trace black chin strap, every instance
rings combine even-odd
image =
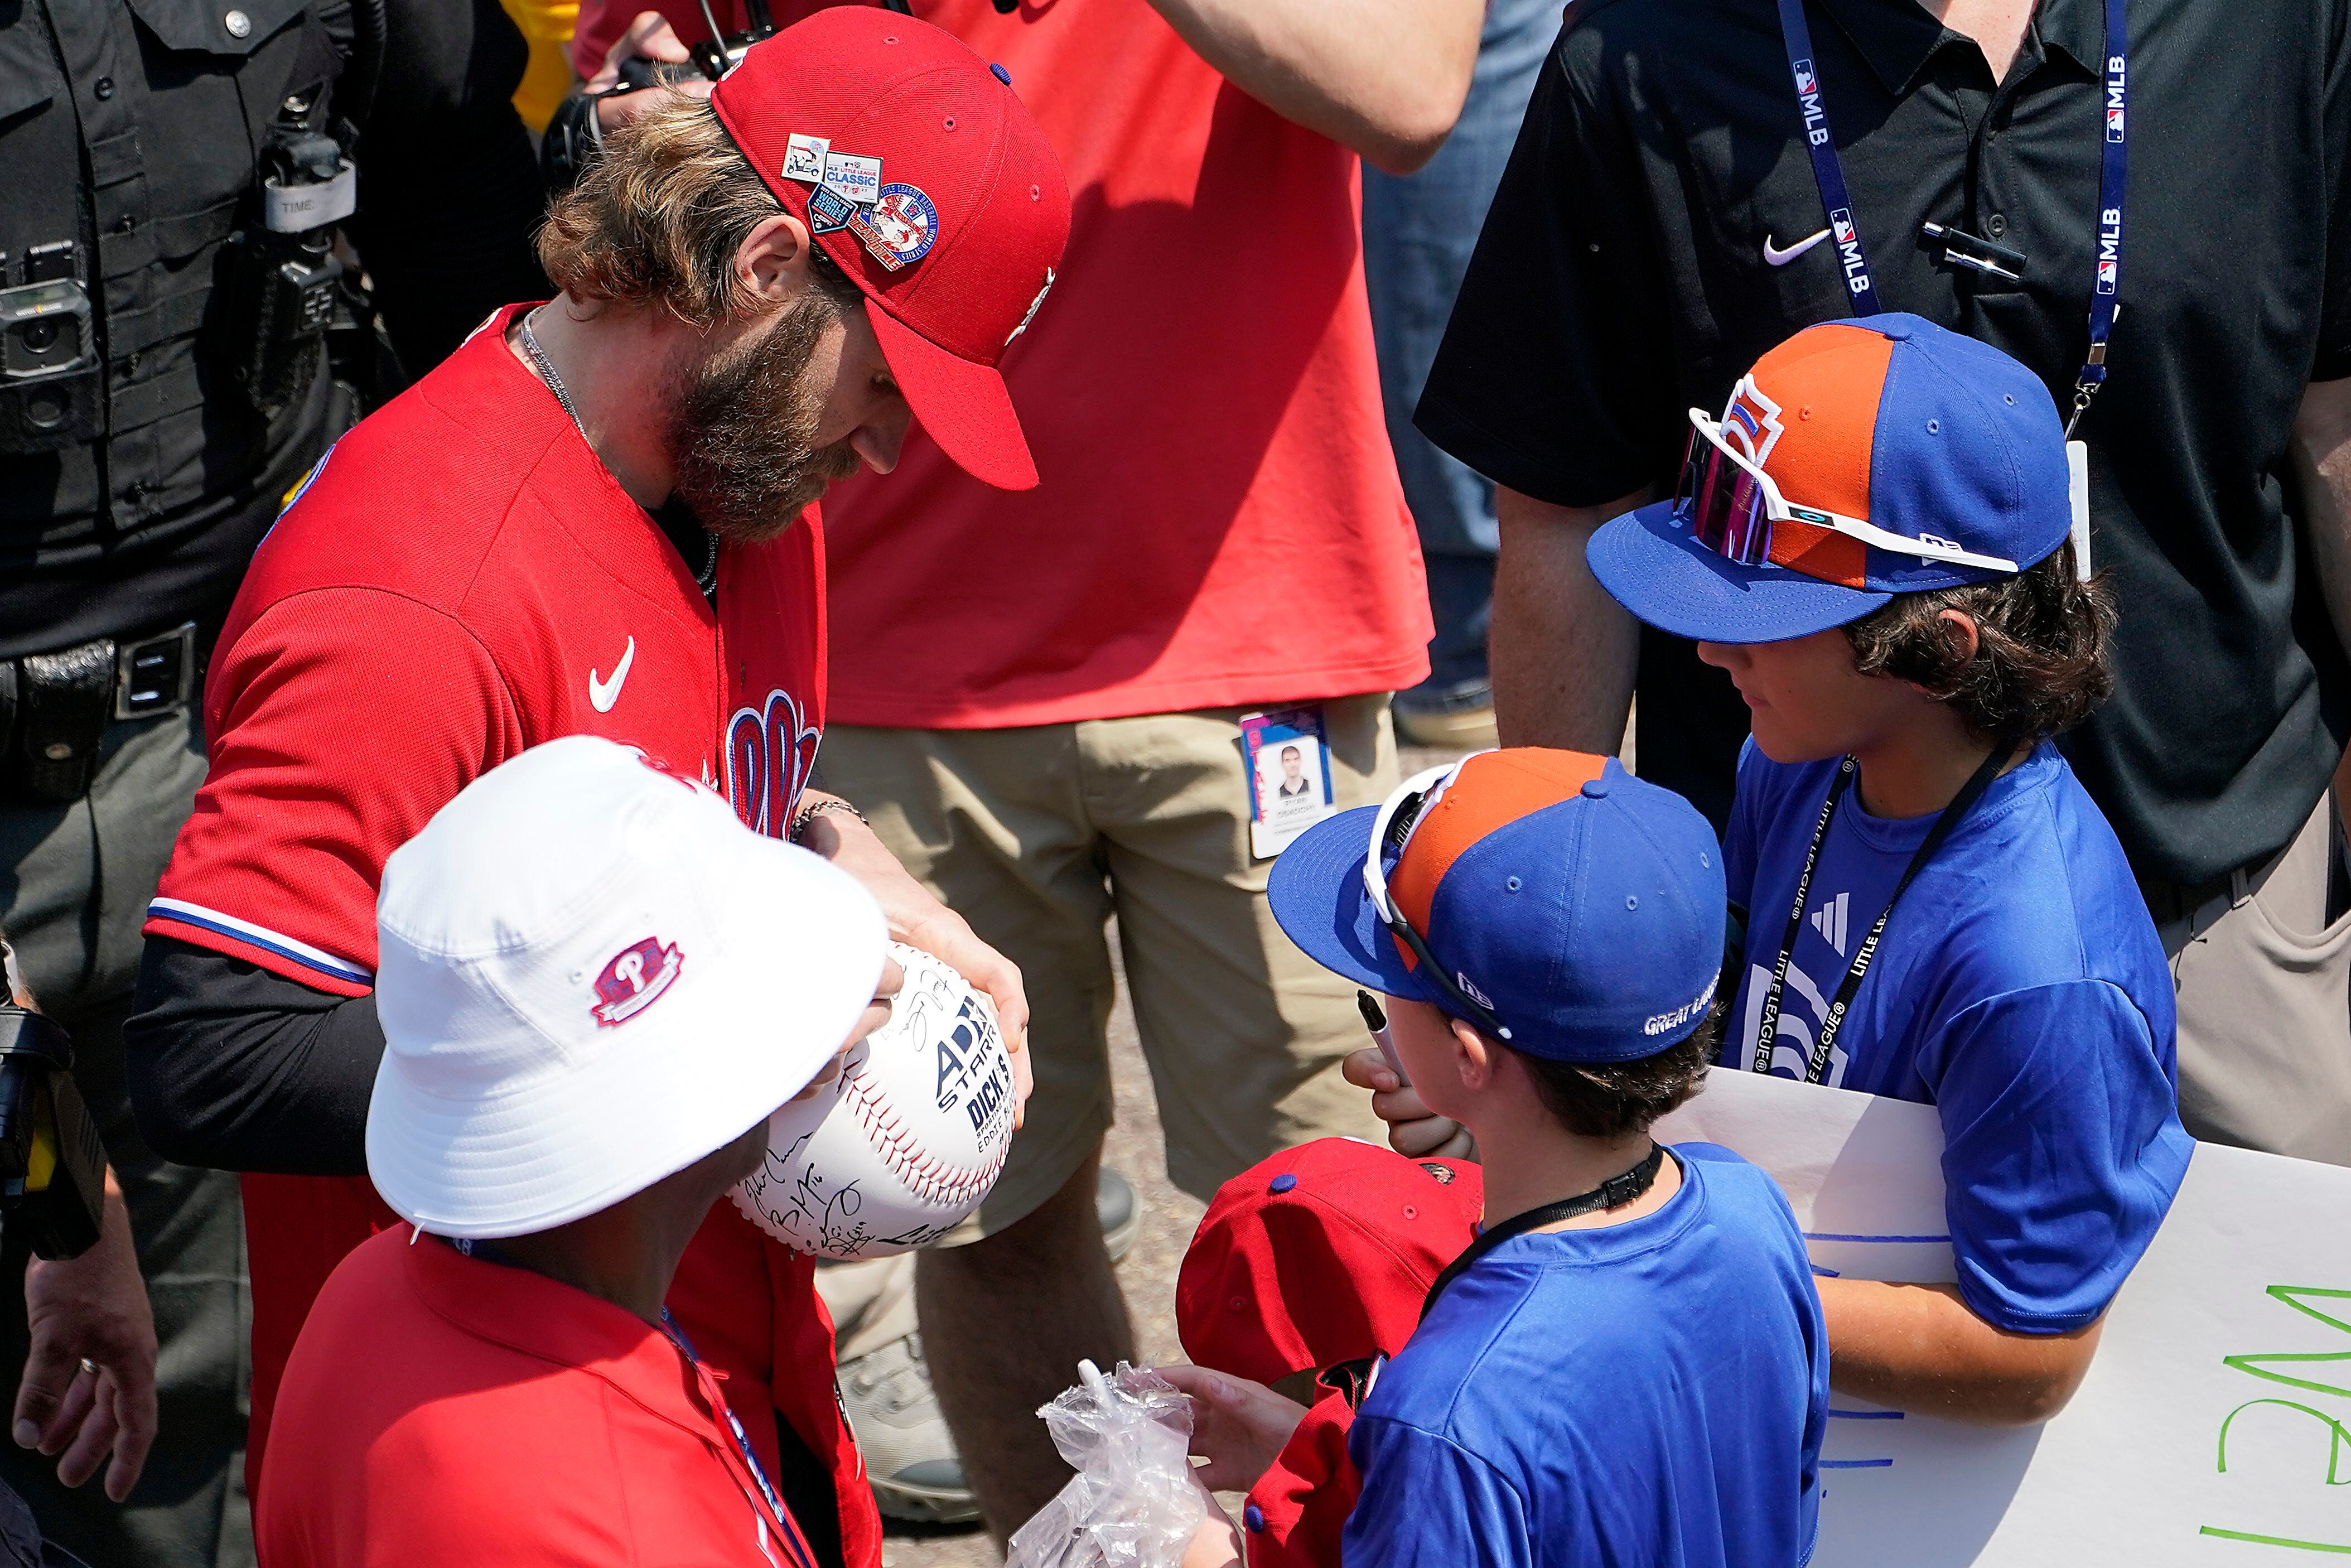
[[[1639,1163],[1585,1193],[1550,1203],[1524,1212],[1481,1231],[1478,1238],[1437,1276],[1426,1296],[1421,1314],[1423,1322],[1447,1286],[1497,1247],[1519,1236],[1561,1221],[1632,1203],[1649,1191],[1663,1166],[1664,1147],[1653,1143],[1651,1152]]]

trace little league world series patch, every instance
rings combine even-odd
[[[857,210],[853,204],[830,189],[820,188],[810,193],[808,206],[811,230],[817,235],[848,227]]]

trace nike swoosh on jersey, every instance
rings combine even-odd
[[[600,679],[598,672],[591,667],[589,679],[589,694],[591,706],[597,713],[609,713],[614,706],[632,664],[634,649],[633,636],[631,635],[622,657],[609,681]]]
[[[1782,249],[1774,246],[1768,232],[1762,246],[1764,258],[1770,267],[1782,267],[1808,251],[1828,237],[1830,231],[1824,228]]]

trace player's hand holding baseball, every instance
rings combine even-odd
[[[1015,1127],[1020,1126],[1034,1080],[1025,1036],[1029,1012],[1019,968],[975,935],[967,923],[911,876],[866,824],[848,812],[830,811],[810,817],[799,842],[853,875],[882,905],[893,938],[935,956],[987,995],[996,1009],[1015,1078]],[[824,799],[811,790],[805,800]]]
[[[1349,1083],[1373,1092],[1372,1109],[1387,1125],[1390,1145],[1409,1158],[1447,1158],[1476,1161],[1478,1155],[1475,1140],[1459,1123],[1430,1112],[1416,1092],[1391,1069],[1377,1048],[1364,1048],[1352,1052],[1342,1063],[1343,1075]]]

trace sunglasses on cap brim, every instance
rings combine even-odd
[[[1725,426],[1695,407],[1687,414],[1693,429],[1674,501],[1674,515],[1688,528],[1695,541],[1727,560],[1751,567],[1772,563],[1777,531],[1813,529],[1842,535],[1884,551],[1953,565],[2014,574],[2019,569],[2013,560],[1972,552],[1945,542],[1896,534],[1858,518],[1790,504],[1760,465],[1726,439]],[[1781,557],[1797,559],[1811,538],[1784,539]]]
[[[1423,937],[1395,904],[1388,891],[1386,870],[1391,858],[1399,860],[1425,811],[1439,799],[1465,764],[1480,751],[1407,779],[1388,797],[1374,817],[1362,876],[1374,913],[1414,957],[1420,974],[1430,981],[1463,1016],[1487,1034],[1507,1041],[1512,1031],[1499,1021],[1489,1008],[1467,993],[1435,959]]]

